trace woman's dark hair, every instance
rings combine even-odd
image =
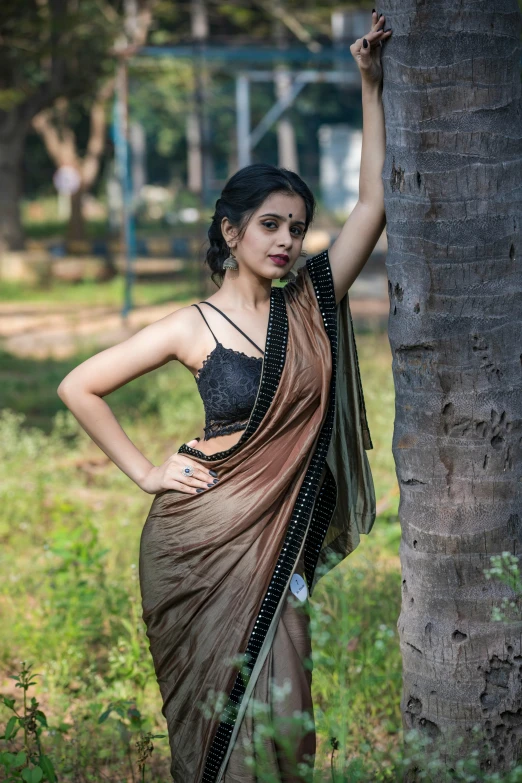
[[[313,219],[316,205],[312,192],[303,180],[295,173],[286,169],[263,163],[255,163],[241,169],[232,176],[226,184],[220,197],[216,202],[215,209],[208,235],[210,245],[205,260],[212,272],[211,278],[218,287],[222,284],[225,273],[223,263],[229,255],[229,249],[221,231],[221,222],[225,216],[231,224],[239,229],[238,238],[242,237],[252,215],[269,196],[276,192],[302,196],[306,210],[305,233]]]

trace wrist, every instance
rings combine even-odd
[[[134,481],[142,490],[146,491],[146,481],[150,474],[156,467],[150,462],[149,466],[144,473],[140,475],[141,476]]]
[[[367,76],[362,75],[361,80],[362,84],[361,84],[363,93],[374,95],[379,98],[382,93],[383,82],[382,79],[378,81],[374,80]]]

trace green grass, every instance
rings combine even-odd
[[[138,610],[139,595],[136,574],[140,531],[153,498],[140,491],[90,440],[56,395],[56,387],[67,372],[94,352],[94,348],[65,360],[34,360],[2,353],[0,440],[3,452],[0,467],[0,500],[3,510],[0,528],[2,584],[0,590],[2,625],[10,630],[0,638],[0,659],[4,674],[13,672],[20,660],[32,661],[41,675],[40,696],[51,726],[62,728],[44,744],[66,781],[74,766],[88,761],[93,771],[107,755],[111,780],[120,780],[128,760],[115,717],[98,726],[96,721],[103,708],[116,699],[133,700],[154,731],[164,730],[160,699]],[[363,738],[396,743],[399,726],[399,652],[394,629],[400,600],[397,552],[398,532],[395,507],[378,521],[373,532],[347,561],[319,582],[314,598],[336,625],[345,623],[347,638],[359,640],[352,654],[341,656],[335,644],[329,654],[318,653],[313,693],[318,706],[318,728],[322,737],[322,764],[328,766],[328,736],[342,736],[343,720],[357,729],[346,732],[347,749],[354,754]],[[137,379],[105,398],[132,441],[157,465],[195,434],[203,420],[203,408],[190,373],[174,362]],[[393,416],[393,392],[387,336],[361,334],[358,343],[366,400],[375,447],[368,455],[375,470],[377,497],[391,490],[395,480],[390,448]],[[155,780],[168,780],[166,745],[158,740],[149,769]],[[346,671],[348,713],[337,702],[339,671]],[[337,600],[340,578],[352,600],[345,608]],[[381,705],[368,711],[365,704]]]
[[[0,301],[7,302],[33,303],[38,302],[44,303],[48,309],[73,304],[88,306],[107,306],[121,309],[124,301],[124,277],[118,276],[109,281],[101,283],[93,280],[87,280],[74,284],[55,280],[50,287],[29,286],[25,283],[0,281]],[[133,305],[138,306],[161,304],[171,301],[177,302],[198,296],[199,290],[195,268],[190,276],[183,272],[183,279],[153,282],[137,281],[133,287]]]

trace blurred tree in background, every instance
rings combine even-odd
[[[43,110],[51,107],[58,98],[87,100],[98,93],[99,84],[111,76],[115,67],[114,44],[123,31],[124,16],[121,2],[84,0],[80,3],[70,0],[7,0],[1,4],[0,19],[0,33],[3,45],[0,54],[0,169],[2,180],[0,199],[0,245],[13,249],[22,248],[23,240],[19,207],[22,190],[22,163],[27,135],[34,117]]]
[[[58,168],[62,166],[71,166],[79,173],[79,187],[71,196],[71,204],[68,234],[69,240],[82,240],[85,235],[85,223],[83,209],[84,196],[92,187],[99,173],[101,158],[105,148],[106,130],[106,111],[107,105],[114,92],[115,79],[111,76],[100,80],[99,88],[89,96],[82,95],[77,100],[78,107],[71,106],[68,98],[63,96],[57,99],[53,107],[42,110],[33,119],[32,124],[43,140],[48,154]],[[140,9],[136,3],[127,2],[124,6],[124,15],[122,21],[122,29],[118,30],[113,49],[108,51],[108,56],[114,58],[115,52],[120,57],[129,57],[145,42],[152,17],[150,5],[144,3]],[[89,113],[89,131],[83,156],[78,145],[74,125],[74,113],[79,109]],[[115,12],[111,8],[111,12],[115,17]]]
[[[203,6],[208,24],[208,47],[264,47],[275,48],[274,29],[276,22],[284,31],[284,46],[332,47],[333,14],[370,14],[370,7],[361,1],[340,5],[330,0],[320,4],[306,0],[252,0],[248,3],[213,0],[186,0],[182,3],[169,0],[155,0],[146,43],[152,47],[191,46],[195,43],[192,20],[193,5]],[[198,199],[190,199],[190,145],[188,119],[193,107],[198,65],[194,56],[160,58],[140,55],[129,61],[129,117],[140,125],[146,137],[146,170],[148,183],[168,187],[177,202],[174,207],[198,203]],[[308,84],[284,115],[293,127],[301,174],[314,189],[318,185],[319,157],[317,131],[322,124],[344,123],[356,128],[361,126],[360,96],[354,86],[344,89],[332,84]],[[207,66],[210,75],[205,109],[209,123],[210,196],[217,197],[226,179],[237,169],[235,87],[234,78],[238,70],[247,64],[226,57],[220,62],[209,59]],[[101,174],[90,186],[97,198],[104,201],[113,153],[107,122],[110,100],[101,113],[96,97],[108,82],[104,76],[95,87],[90,79],[87,92],[74,98],[67,96],[67,133],[74,138],[78,155],[84,155],[92,141],[93,114],[103,119],[104,131],[101,139],[102,122],[98,121],[97,167]],[[22,180],[17,191],[32,199],[56,195],[51,179],[56,167],[31,123],[26,141]],[[264,116],[275,100],[274,83],[257,82],[251,92],[251,110],[252,128]],[[276,123],[253,149],[253,159],[279,164]],[[113,29],[107,40],[122,31],[122,3],[119,12],[113,9]],[[92,11],[91,31],[96,29],[95,15],[112,6],[107,4]],[[107,73],[113,73],[115,56],[110,53],[105,65]],[[52,111],[55,120],[63,121],[58,106],[54,101]],[[101,46],[92,41],[93,62]],[[304,64],[291,66],[294,73],[309,66]],[[11,14],[4,4],[1,15],[7,17]],[[265,62],[261,67],[271,69],[275,63]],[[6,151],[1,157],[12,161],[13,157]],[[7,196],[3,206],[14,203]],[[101,23],[106,33],[104,18]],[[4,148],[1,134],[0,147]]]
[[[111,80],[115,71],[122,37],[152,46],[194,45],[194,5],[204,10],[208,32],[204,43],[210,47],[281,46],[319,47],[332,45],[332,13],[339,9],[332,0],[319,4],[306,0],[253,0],[249,3],[196,0],[181,3],[168,0],[113,1],[74,3],[70,0],[6,0],[0,12],[0,31],[4,44],[0,58],[0,167],[4,183],[0,204],[0,244],[13,250],[24,246],[19,206],[22,195],[33,199],[56,194],[51,180],[57,166],[72,163],[83,177],[80,191],[73,199],[69,237],[82,236],[84,194],[90,190],[103,199],[106,182],[106,162],[114,157],[107,127],[111,105]],[[174,192],[190,190],[190,156],[188,127],[200,75],[197,58],[136,56],[129,60],[129,114],[132,121],[140,124],[145,134],[147,182],[171,187]],[[309,84],[283,116],[294,134],[300,173],[315,186],[318,174],[317,130],[322,123],[341,122],[360,124],[360,101],[351,93],[331,84]],[[226,59],[207,62],[208,78],[205,110],[210,131],[208,136],[209,190],[213,197],[237,167],[234,73],[242,65]],[[274,102],[277,93],[273,83],[256,83],[251,93],[252,126],[257,124]],[[277,122],[264,136],[254,150],[254,158],[278,164]],[[142,21],[140,34],[136,39],[128,28],[129,5],[134,7]],[[362,3],[351,3],[345,10],[361,10]],[[269,70],[274,64],[267,61],[262,67]]]

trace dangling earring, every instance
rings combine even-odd
[[[228,269],[237,271],[239,268],[236,257],[235,257],[231,248],[229,246],[229,257],[224,261],[223,266],[224,270]]]

